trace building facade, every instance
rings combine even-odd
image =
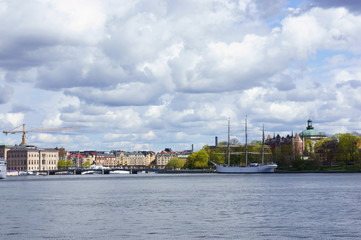
[[[299,133],[300,136],[303,140],[304,141],[307,139],[311,140],[313,144],[319,140],[327,138],[326,135],[314,129],[314,128],[312,125],[312,120],[310,119],[307,121],[308,123],[306,128],[307,129]]]
[[[193,151],[193,150],[175,151],[175,152],[170,149],[165,149],[165,150],[160,152],[156,154],[156,163],[157,167],[162,169],[165,168],[165,167],[172,158],[177,158],[186,160],[188,157]]]
[[[97,165],[108,167],[113,167],[117,166],[116,159],[115,155],[112,153],[97,153],[95,159],[96,166]]]
[[[154,162],[155,157],[155,153],[151,151],[138,151],[130,152],[118,151],[120,152],[116,152],[116,160],[119,166],[123,166],[142,167],[146,167],[150,165],[153,160]]]
[[[177,157],[177,154],[172,152],[161,152],[156,154],[156,164],[158,168],[165,168],[165,167],[171,159]]]
[[[291,135],[287,135],[286,137],[282,137],[279,135],[273,137],[269,136],[265,139],[265,144],[268,145],[271,149],[274,156],[276,149],[280,148],[285,147],[285,146],[289,148],[289,152],[290,158],[294,158],[296,156],[301,156],[303,153],[303,141],[301,137],[297,134],[295,136]]]
[[[57,170],[58,168],[59,152],[55,149],[39,149],[34,146],[17,146],[7,151],[7,168],[11,170],[26,171],[36,171]]]
[[[292,135],[287,135],[286,137],[282,137],[279,135],[273,137],[272,139],[269,135],[265,141],[265,144],[270,146],[274,160],[275,161],[280,161],[285,163],[289,163],[293,160],[302,158],[303,159],[308,160],[310,155],[315,153],[314,150],[315,143],[320,140],[328,137],[318,131],[316,131],[312,125],[312,121],[310,118],[307,122],[306,130],[304,130],[298,134]],[[324,153],[319,153],[321,157],[328,154]]]
[[[0,157],[5,159],[6,161],[7,157],[7,153],[12,147],[13,149],[13,146],[7,145],[0,145]]]

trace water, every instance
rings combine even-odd
[[[361,210],[360,206],[361,196],[361,174],[267,174],[237,175],[207,174],[193,174],[145,175],[46,176],[10,177],[0,182],[0,239],[155,239],[358,239],[361,235]]]

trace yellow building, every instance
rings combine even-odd
[[[116,157],[118,165],[124,166],[128,166],[141,167],[149,166],[151,162],[155,159],[155,153],[150,151],[137,151],[133,152],[117,152]]]

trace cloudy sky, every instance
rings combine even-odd
[[[173,150],[190,149],[193,143],[196,151],[206,144],[213,145],[215,136],[219,136],[220,141],[227,139],[227,118],[231,119],[231,135],[243,141],[243,123],[247,114],[251,138],[261,138],[260,128],[265,124],[266,134],[285,134],[304,130],[308,119],[312,118],[315,129],[328,133],[361,131],[361,2],[357,0],[200,0],[61,0],[0,0],[0,121],[1,131],[10,130],[25,123],[27,129],[82,127],[76,130],[27,133],[27,143],[43,147],[64,147],[69,150],[160,150],[170,146]],[[1,134],[0,144],[20,144],[21,134]]]

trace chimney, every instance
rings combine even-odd
[[[218,137],[216,135],[215,140],[215,146],[218,146]]]

